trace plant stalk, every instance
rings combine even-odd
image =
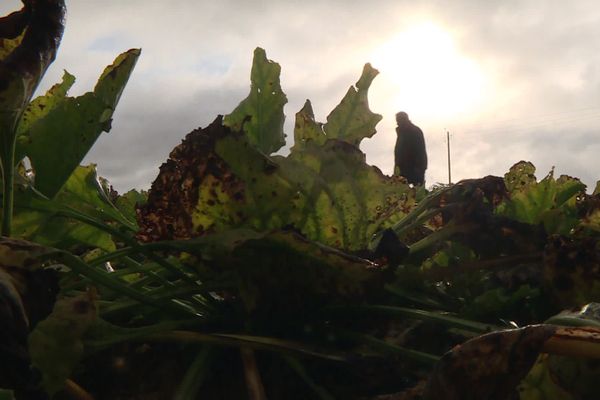
[[[265,391],[257,364],[254,350],[246,347],[241,347],[240,352],[244,369],[244,375],[246,383],[249,400],[267,400]]]
[[[11,235],[12,218],[14,205],[13,187],[14,181],[14,167],[11,168],[14,158],[14,152],[13,152],[13,157],[8,157],[7,163],[3,157],[2,161],[3,183],[2,212],[2,216],[1,235],[7,237]]]
[[[15,133],[16,129],[16,125],[14,123],[4,129],[0,133],[3,136],[1,140],[5,142],[3,146],[5,153],[1,155],[2,179],[2,223],[0,229],[0,234],[7,237],[11,235],[12,220],[14,205],[14,195],[13,191],[14,179],[14,164],[16,137]]]

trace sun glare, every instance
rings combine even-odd
[[[436,118],[446,118],[475,110],[483,92],[484,77],[479,67],[475,62],[460,54],[454,44],[452,36],[441,27],[431,22],[425,22],[411,27],[400,33],[375,50],[371,58],[373,66],[381,72],[380,82],[385,84],[385,91],[395,110],[404,110],[410,113]]]

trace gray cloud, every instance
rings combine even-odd
[[[458,51],[478,63],[495,84],[485,93],[477,110],[467,115],[433,118],[416,116],[412,119],[426,132],[430,163],[427,178],[429,183],[447,181],[445,129],[452,131],[453,180],[490,174],[502,175],[513,163],[525,158],[535,163],[541,177],[555,164],[558,173],[580,176],[591,187],[600,176],[599,142],[600,110],[600,10],[594,0],[572,2],[541,0],[490,2],[463,0],[450,2],[438,0],[415,2],[386,0],[362,1],[224,1],[81,0],[68,2],[68,23],[58,59],[48,72],[41,90],[59,80],[64,68],[78,77],[72,94],[79,94],[91,89],[101,71],[120,52],[135,46],[144,50],[115,115],[112,132],[102,136],[85,161],[98,163],[100,171],[121,191],[134,187],[148,187],[172,147],[194,128],[208,124],[219,114],[228,113],[247,95],[252,51],[257,45],[265,48],[269,57],[282,65],[282,86],[288,97],[286,131],[291,142],[293,117],[307,97],[312,100],[317,118],[322,121],[356,80],[375,47],[418,20],[430,20],[452,32]],[[371,109],[384,115],[376,136],[362,144],[368,160],[389,174],[393,168],[394,120],[385,76],[395,73],[380,68],[383,75],[374,81],[371,91]],[[0,5],[0,14],[19,8],[21,3],[10,0]]]

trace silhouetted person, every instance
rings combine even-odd
[[[409,120],[408,115],[404,112],[400,112],[396,114],[397,127],[396,129],[397,139],[395,147],[395,168],[394,173],[405,177],[410,184],[417,185],[424,185],[424,177],[427,166],[427,156],[423,132]]]

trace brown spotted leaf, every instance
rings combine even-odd
[[[148,203],[139,209],[140,239],[147,241],[190,238],[235,228],[252,228],[260,231],[293,227],[311,239],[333,247],[352,250],[365,249],[374,233],[400,220],[415,202],[415,193],[400,179],[383,175],[379,169],[366,164],[364,154],[356,147],[344,141],[330,140],[322,146],[309,141],[301,151],[295,151],[288,157],[268,157],[250,145],[245,136],[225,128],[218,119],[208,127],[193,131],[172,152],[168,161],[161,166],[160,173],[149,192]]]
[[[238,227],[250,227],[262,230],[279,228],[299,219],[295,214],[303,200],[301,195],[282,174],[281,169],[262,153],[251,146],[245,135],[233,132],[222,124],[220,116],[207,128],[194,130],[171,153],[168,161],[161,166],[159,175],[149,191],[147,204],[139,208],[138,213],[140,229],[139,238],[145,241],[168,239],[186,239]]]
[[[482,399],[493,400],[501,400],[518,399],[516,388],[532,367],[547,341],[553,336],[558,328],[547,325],[538,325],[518,329],[494,332],[475,338],[457,346],[443,356],[430,376],[423,398],[427,400],[478,400]]]

